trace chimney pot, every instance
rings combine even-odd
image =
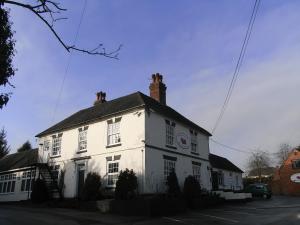
[[[166,105],[166,85],[161,81],[163,81],[163,77],[161,74],[157,73],[152,75],[152,82],[149,87],[150,91],[150,96],[154,99],[161,103],[161,104]]]
[[[96,95],[96,102],[95,100],[94,105],[100,104],[106,102],[106,93],[101,91],[99,92],[97,92]]]

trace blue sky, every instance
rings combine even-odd
[[[103,42],[107,49],[116,49],[120,43],[124,46],[119,54],[120,61],[77,53],[72,53],[70,65],[58,107],[53,119],[54,110],[65,71],[69,55],[62,47],[41,21],[28,11],[17,7],[11,7],[11,15],[14,25],[17,53],[13,63],[18,70],[11,81],[16,87],[9,103],[0,113],[0,126],[4,126],[7,132],[9,142],[13,151],[28,139],[36,146],[34,136],[54,123],[79,110],[92,105],[97,91],[106,91],[108,100],[137,91],[141,91],[147,94],[151,74],[158,72],[164,75],[164,80],[167,86],[167,104],[210,131],[213,126],[225,97],[234,69],[249,20],[254,1],[245,0],[235,1],[206,1],[190,0],[184,1],[134,0],[120,1],[88,0],[86,10],[78,36],[77,46],[90,49]],[[219,141],[245,150],[258,148],[272,152],[276,151],[280,143],[286,142],[292,145],[300,144],[300,130],[298,129],[300,109],[297,99],[300,80],[300,59],[299,1],[265,1],[261,2],[253,32],[246,55],[231,101],[220,125],[214,136]],[[84,1],[78,0],[76,5],[73,1],[60,1],[69,10],[65,13],[69,20],[61,21],[56,24],[56,29],[66,42],[72,43],[75,35]],[[211,143],[211,151],[228,158],[245,170],[248,155],[236,152]]]

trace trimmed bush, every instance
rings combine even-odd
[[[168,177],[167,178],[167,183],[166,181],[167,189],[167,193],[170,195],[177,196],[181,194],[181,193],[178,181],[177,176],[174,169],[170,172],[170,173]]]
[[[99,174],[94,172],[91,172],[87,174],[81,195],[82,199],[82,200],[89,201],[93,201],[97,200],[101,198],[101,189],[100,191],[101,185],[101,178]]]
[[[46,185],[45,181],[39,178],[38,179],[34,181],[31,194],[31,201],[34,203],[41,203],[47,201],[49,198],[48,190]]]
[[[136,174],[131,170],[126,169],[125,171],[120,171],[117,182],[116,181],[115,195],[115,199],[122,200],[131,199],[135,197],[136,196],[137,186],[138,188],[137,178]]]
[[[191,176],[186,177],[185,179],[183,191],[184,195],[185,198],[189,207],[194,208],[193,199],[198,198],[201,194],[201,189],[200,185],[198,181],[195,177],[190,175]]]

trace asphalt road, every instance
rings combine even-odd
[[[269,225],[287,225],[300,224],[300,198],[294,197],[274,197],[270,200],[264,200],[260,199],[244,204],[240,203],[231,204],[227,204],[217,208],[201,210],[190,211],[181,215],[157,218],[124,217],[113,215],[105,215],[94,212],[83,212],[74,210],[41,208],[34,208],[6,205],[0,205],[0,225],[80,225],[113,224],[123,225],[127,224],[138,225],[185,225],[212,224],[216,225],[233,224]]]

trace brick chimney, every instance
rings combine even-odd
[[[96,95],[96,99],[94,103],[94,105],[100,104],[106,102],[106,98],[105,100],[106,96],[106,93],[101,91],[99,92],[97,92]]]
[[[166,86],[163,82],[163,77],[161,74],[157,73],[152,75],[152,82],[149,87],[150,91],[150,96],[154,99],[161,103],[161,104],[166,105]]]

